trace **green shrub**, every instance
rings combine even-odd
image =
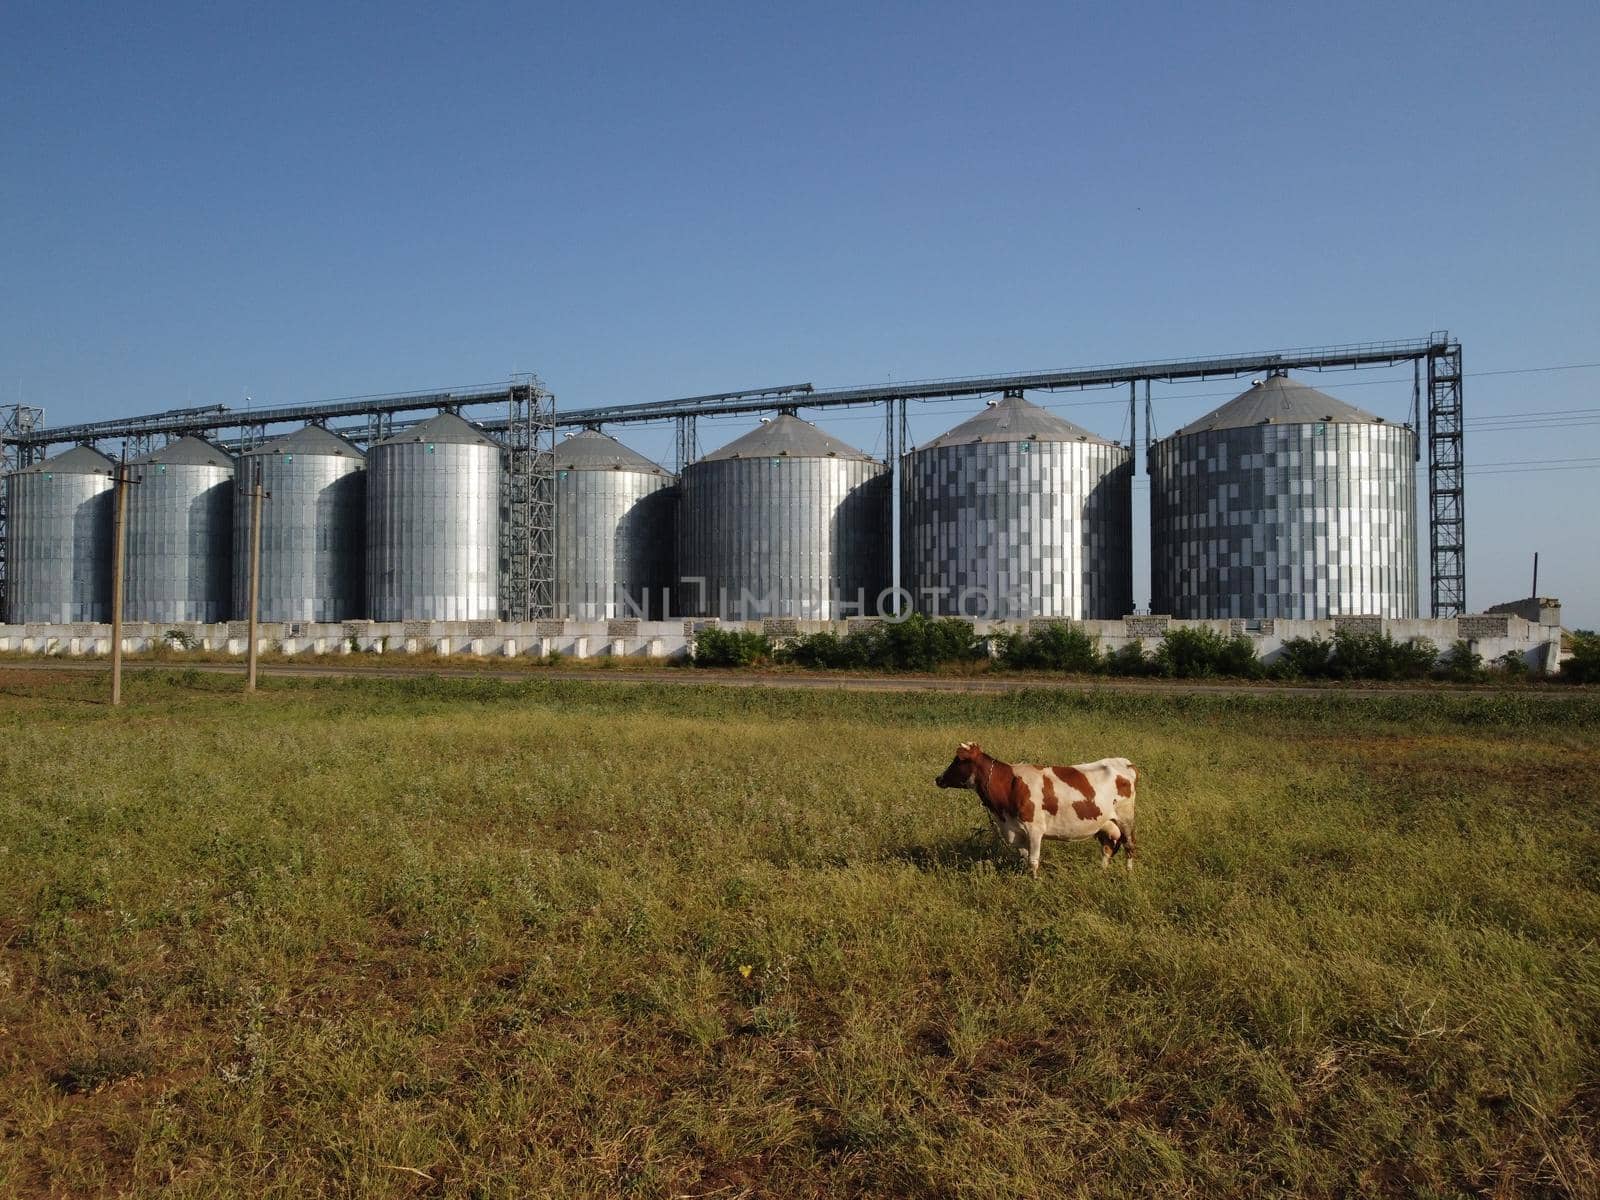
[[[1265,665],[1259,657],[1254,641],[1246,635],[1240,634],[1225,639],[1216,661],[1218,674],[1226,677],[1251,679],[1263,677],[1266,672]]]
[[[1562,681],[1574,683],[1600,683],[1600,636],[1590,631],[1579,631],[1571,636],[1572,656],[1561,664],[1559,677]]]
[[[1152,659],[1156,674],[1176,678],[1202,678],[1216,676],[1256,678],[1265,672],[1252,641],[1245,635],[1226,637],[1206,627],[1168,629]]]
[[[820,633],[798,636],[782,648],[778,656],[781,660],[803,667],[815,669],[836,669],[861,666],[858,658],[862,648],[851,638],[825,631]]]
[[[1396,679],[1425,679],[1435,668],[1438,656],[1437,648],[1430,642],[1424,639],[1419,638],[1398,644],[1394,661],[1396,665]]]
[[[1123,676],[1141,676],[1150,673],[1151,664],[1143,649],[1142,641],[1135,640],[1107,653],[1102,661],[1102,669],[1109,674]]]
[[[1436,667],[1437,651],[1432,644],[1423,640],[1397,642],[1384,632],[1366,634],[1342,631],[1336,633],[1326,661],[1326,674],[1333,679],[1356,679],[1389,680],[1426,678]]]
[[[1019,669],[1036,669],[1086,673],[1091,673],[1099,669],[1100,663],[1093,639],[1080,629],[1065,623],[1051,623],[1030,631],[999,635],[999,657],[1006,666]]]
[[[1506,652],[1495,660],[1495,669],[1502,674],[1509,678],[1519,679],[1527,677],[1530,672],[1528,664],[1522,653],[1518,651],[1512,650]]]
[[[930,618],[918,612],[901,621],[878,623],[871,632],[877,645],[870,665],[893,670],[928,670],[942,663],[973,660],[983,654],[983,646],[975,634],[971,622],[957,618]]]
[[[764,634],[752,631],[727,630],[716,627],[707,627],[695,634],[695,665],[702,667],[744,667],[771,660],[773,653],[772,643]]]
[[[1442,677],[1457,682],[1480,682],[1486,675],[1482,656],[1465,640],[1456,640],[1449,651],[1440,661],[1438,671]]]
[[[1273,677],[1281,679],[1311,679],[1327,677],[1332,643],[1316,637],[1301,637],[1291,639],[1283,643],[1277,656],[1270,665],[1269,672]]]
[[[976,635],[971,622],[956,618],[932,618],[916,612],[900,622],[886,621],[876,623],[869,629],[840,636],[831,632],[802,635],[788,642],[778,656],[781,660],[805,667],[833,669],[929,670],[944,663],[970,661],[986,654],[984,644]]]

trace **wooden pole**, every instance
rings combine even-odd
[[[119,707],[121,703],[122,649],[122,627],[124,600],[124,577],[126,530],[126,511],[128,480],[126,464],[117,463],[115,474],[115,518],[113,580],[111,654],[111,704]]]
[[[258,460],[254,465],[254,476],[252,492],[249,605],[248,622],[248,657],[247,692],[254,692],[257,686],[258,633],[260,566],[260,545],[262,506],[263,500],[261,466]]]

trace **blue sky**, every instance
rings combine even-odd
[[[1600,6],[1192,4],[1061,5],[12,5],[0,21],[0,401],[42,404],[51,423],[205,403],[281,403],[499,379],[536,369],[568,408],[807,380],[821,386],[1456,333],[1468,370],[1469,604],[1525,595],[1531,552],[1541,550],[1541,590],[1566,600],[1569,624],[1599,626],[1600,368],[1485,375],[1600,361]],[[1410,372],[1311,377],[1317,386],[1398,420],[1409,406]],[[1169,431],[1238,390],[1218,382],[1157,390],[1156,431]],[[1052,398],[1066,416],[1115,437],[1123,412],[1095,394]],[[881,421],[860,413],[820,422],[865,449],[881,448]],[[913,415],[913,438],[938,433],[972,410],[946,404]],[[1494,414],[1580,410],[1566,426],[1473,421]],[[666,458],[667,431],[641,428],[621,436]],[[706,449],[750,425],[702,422]]]

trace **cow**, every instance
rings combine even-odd
[[[1125,850],[1125,866],[1132,871],[1135,854],[1134,820],[1138,769],[1127,758],[1111,758],[1070,766],[1042,767],[1025,763],[1007,764],[984,752],[978,744],[963,742],[951,763],[934,781],[940,788],[968,788],[977,792],[1000,839],[1018,853],[1037,879],[1043,839],[1083,840],[1093,837],[1101,843],[1101,867],[1106,869],[1119,849]]]

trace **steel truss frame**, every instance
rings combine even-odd
[[[21,405],[0,407],[0,622],[5,621],[9,600],[8,547],[7,531],[9,487],[5,486],[3,477],[32,463],[43,456],[43,448],[23,441],[43,422],[43,408]]]
[[[502,475],[505,498],[501,610],[505,620],[522,621],[554,616],[555,601],[555,504],[554,481],[555,396],[534,375],[515,380],[509,390],[506,436],[506,469]]]
[[[1427,358],[1431,611],[1434,618],[1456,617],[1466,612],[1466,595],[1462,351],[1459,343],[1448,342],[1431,350]]]

